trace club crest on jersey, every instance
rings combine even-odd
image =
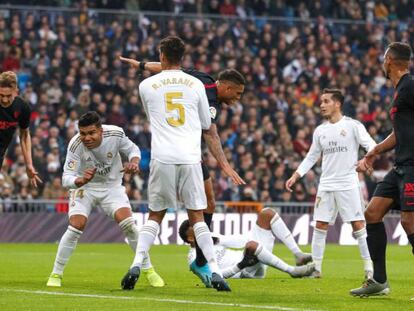
[[[209,107],[210,115],[212,119],[215,119],[217,114],[217,111],[215,107]]]
[[[108,152],[107,155],[108,158],[113,158],[113,154],[110,152]]]
[[[71,160],[67,163],[69,164],[67,165],[69,170],[74,170],[76,165],[75,161]]]
[[[345,137],[347,133],[346,132],[343,128],[340,133],[341,136]]]

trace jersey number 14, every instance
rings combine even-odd
[[[178,127],[184,125],[185,121],[185,112],[184,105],[180,103],[175,102],[174,104],[172,100],[178,99],[182,99],[183,95],[182,92],[170,92],[165,94],[165,98],[166,110],[167,113],[171,113],[175,111],[177,111],[177,115],[172,117],[168,117],[166,120],[169,125],[174,127]]]

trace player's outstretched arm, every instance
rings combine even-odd
[[[385,139],[366,154],[364,158],[359,161],[358,161],[356,169],[359,172],[368,172],[368,173],[372,172],[372,166],[377,155],[379,155],[393,149],[395,147],[396,143],[396,139],[394,131],[392,131],[392,133]]]
[[[291,177],[287,180],[285,184],[285,188],[290,192],[293,192],[292,186],[299,180],[301,176],[296,172],[294,172]]]
[[[242,185],[246,184],[246,183],[230,165],[226,157],[222,148],[221,141],[217,131],[217,126],[213,123],[208,130],[203,130],[203,136],[205,140],[210,151],[217,161],[219,165],[225,174],[232,179],[233,183],[237,185]]]
[[[86,184],[90,182],[94,177],[97,170],[97,168],[91,168],[85,170],[82,177],[77,177],[74,182],[77,187],[81,187]]]
[[[42,183],[42,180],[40,178],[38,173],[33,166],[31,149],[32,147],[31,138],[29,130],[29,128],[25,128],[27,129],[20,129],[20,143],[26,166],[26,172],[30,181],[31,186],[36,187],[38,183]]]
[[[121,56],[119,58],[121,62],[131,65],[134,69],[139,70],[147,70],[153,74],[154,74],[158,73],[162,71],[161,64],[160,62],[141,62],[130,58],[126,58]]]
[[[138,157],[134,157],[128,162],[124,164],[122,172],[126,173],[127,174],[138,174],[139,172],[139,166],[140,158]]]

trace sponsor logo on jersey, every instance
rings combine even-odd
[[[108,158],[113,158],[113,154],[110,152],[108,152],[107,155]]]
[[[209,107],[210,115],[212,119],[215,119],[217,114],[217,111],[215,107]]]
[[[0,122],[0,130],[3,130],[11,128],[15,128],[18,124],[18,122],[1,121]]]
[[[404,186],[404,197],[409,198],[407,197],[413,198],[414,196],[414,183],[405,183]]]

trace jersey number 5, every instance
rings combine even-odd
[[[183,94],[181,93],[183,92],[170,92],[165,94],[166,111],[169,112],[177,111],[178,117],[177,116],[173,117],[168,117],[166,120],[169,125],[174,127],[178,127],[184,125],[185,121],[185,112],[184,105],[180,103],[173,103],[173,99],[182,99]]]

